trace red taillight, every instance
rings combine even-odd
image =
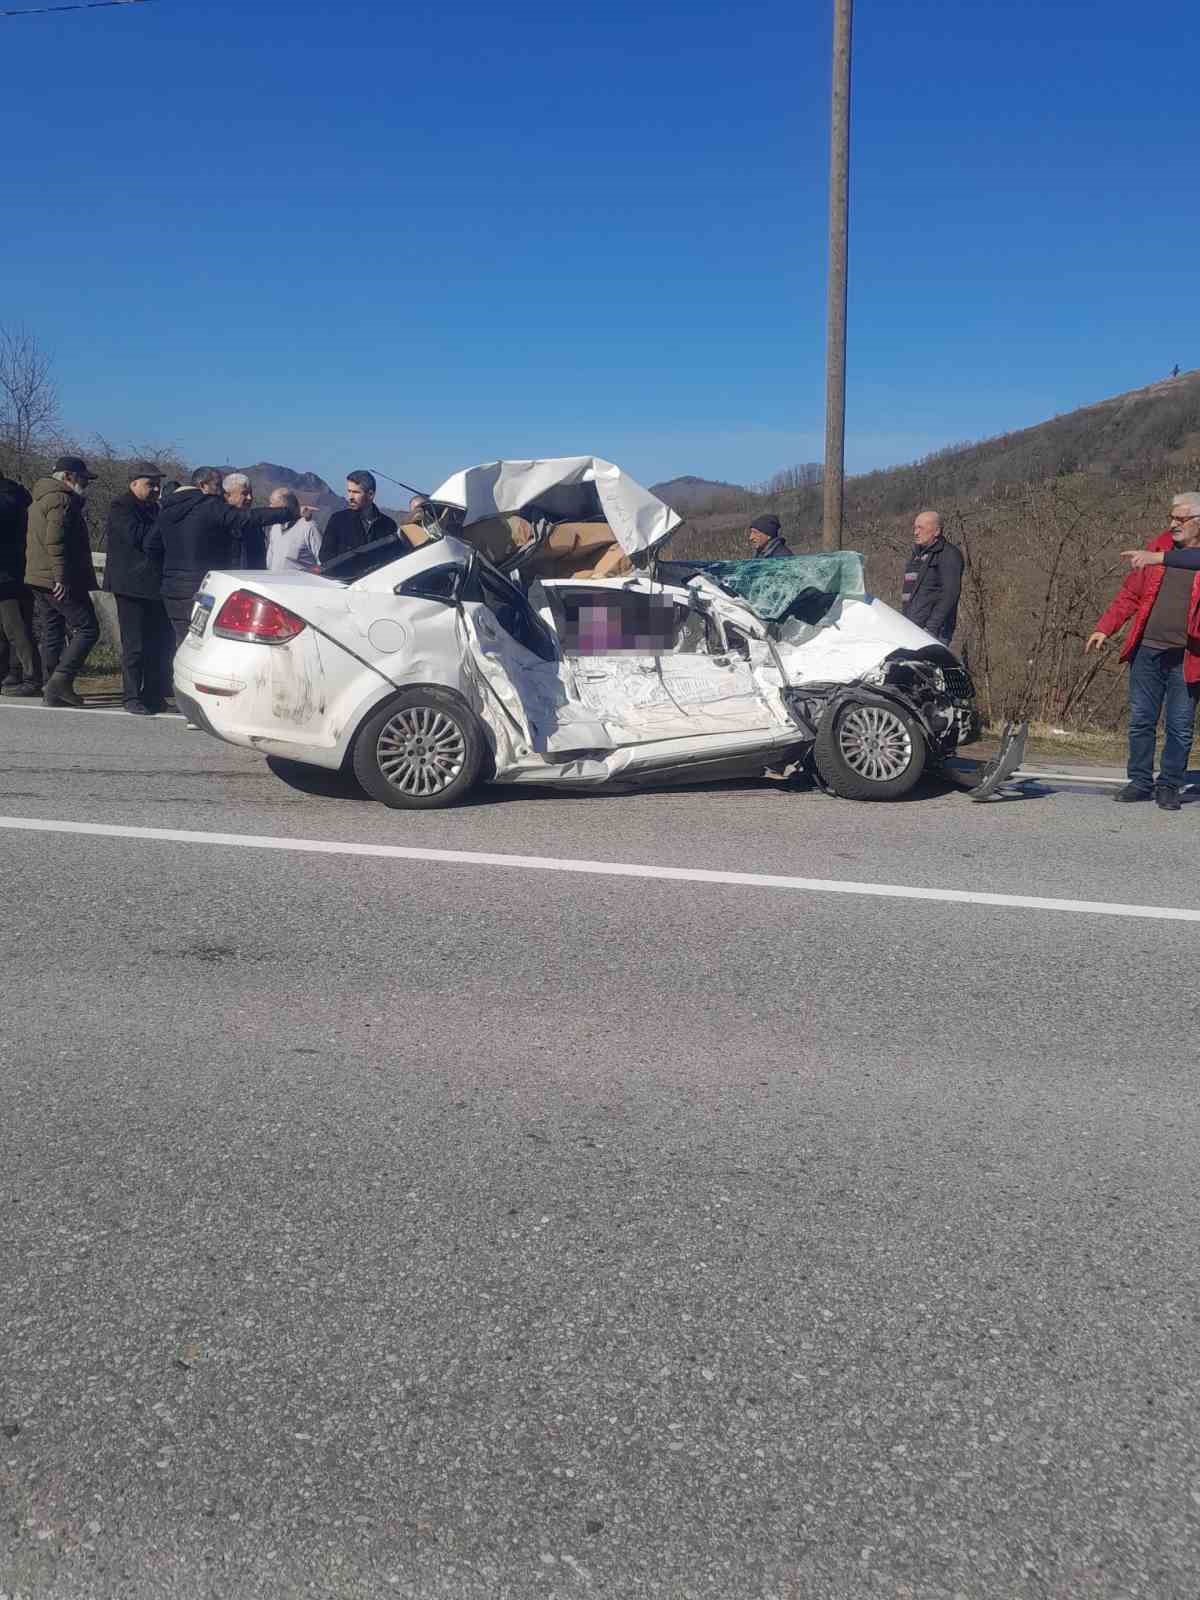
[[[223,637],[272,644],[287,642],[297,636],[306,627],[303,620],[272,601],[246,590],[239,589],[230,595],[221,606],[213,624],[214,633]]]

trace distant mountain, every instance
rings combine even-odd
[[[744,507],[754,499],[753,493],[743,486],[719,480],[709,480],[695,475],[684,475],[651,486],[651,492],[685,517],[698,512],[706,513],[737,510]]]

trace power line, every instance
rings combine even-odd
[[[75,0],[75,3],[64,4],[24,9],[10,9],[0,10],[0,17],[12,17],[101,8],[123,5],[153,3],[153,0]]]

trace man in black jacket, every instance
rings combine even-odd
[[[753,559],[789,558],[794,554],[782,536],[780,519],[773,515],[765,514],[756,518],[749,528],[748,536],[753,552]]]
[[[161,597],[161,564],[146,549],[158,516],[162,475],[152,462],[137,462],[130,468],[129,491],[112,502],[107,521],[104,589],[115,596],[121,639],[124,707],[131,714],[146,715],[163,711],[169,686],[174,636]]]
[[[938,512],[923,510],[914,518],[914,548],[906,564],[903,583],[901,610],[908,619],[948,646],[954,634],[962,582],[963,558],[959,549],[945,540]]]
[[[33,600],[24,582],[27,515],[32,496],[19,482],[0,475],[0,681],[0,692],[8,696],[39,699],[42,693],[42,671],[39,653],[33,639]]]
[[[377,486],[375,477],[367,470],[357,470],[347,475],[346,496],[350,506],[333,514],[326,525],[321,545],[321,562],[323,567],[341,556],[366,544],[398,533],[397,524],[375,506]]]
[[[229,505],[222,496],[222,476],[216,468],[199,468],[192,476],[192,488],[177,490],[161,507],[155,526],[146,544],[147,556],[161,564],[161,596],[178,644],[182,643],[188,631],[195,596],[207,572],[235,567],[242,542],[266,526],[289,520],[287,508],[269,507],[242,509]]]

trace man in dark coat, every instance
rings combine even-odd
[[[321,545],[321,562],[324,567],[340,556],[376,540],[397,535],[397,523],[378,509],[375,503],[377,488],[376,479],[368,470],[357,470],[347,475],[346,496],[350,506],[333,514],[326,525]]]
[[[51,475],[36,482],[28,515],[25,581],[34,592],[35,622],[46,679],[42,697],[48,706],[81,708],[84,701],[74,693],[74,680],[101,634],[91,595],[98,587],[92,560],[88,527],[84,507],[88,486],[95,476],[81,458],[66,456],[58,458]]]
[[[903,583],[901,610],[908,619],[948,646],[955,631],[963,571],[963,558],[959,549],[944,539],[940,515],[936,512],[924,509],[914,520],[914,547],[906,564]]]
[[[145,548],[149,557],[161,565],[161,596],[178,644],[182,643],[188,631],[195,596],[207,572],[237,567],[241,545],[267,526],[289,520],[290,512],[280,507],[241,508],[228,504],[222,496],[222,476],[216,468],[201,468],[192,474],[192,487],[175,491],[163,505]]]
[[[131,714],[146,715],[165,710],[175,638],[161,598],[161,563],[148,553],[147,546],[157,520],[162,473],[150,462],[135,462],[130,469],[129,491],[113,500],[107,520],[104,589],[115,596],[121,639],[124,707]]]
[[[756,518],[749,529],[748,537],[753,550],[753,559],[785,558],[794,554],[782,536],[780,520],[775,515],[765,514]]]
[[[34,698],[42,695],[42,672],[40,659],[33,637],[33,599],[24,582],[27,515],[32,496],[19,482],[0,475],[0,681],[0,692],[8,696]]]

